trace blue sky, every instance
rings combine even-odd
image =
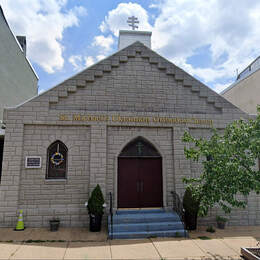
[[[235,80],[236,70],[241,71],[260,54],[260,0],[250,0],[250,6],[246,0],[157,0],[124,1],[110,0],[0,0],[1,5],[10,26],[15,35],[27,35],[28,57],[39,77],[39,91],[47,90],[83,69],[117,51],[118,29],[129,29],[126,21],[128,16],[136,15],[140,22],[140,30],[147,30],[152,31],[152,49],[171,61],[213,89],[218,92],[231,84]]]

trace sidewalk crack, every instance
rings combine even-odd
[[[18,248],[17,246],[17,249],[12,253],[10,255],[8,259],[11,259],[15,254],[25,243],[23,240]],[[18,243],[19,243],[19,242],[18,241]]]
[[[69,247],[70,241],[67,241],[67,243],[65,251],[62,259],[64,259],[68,248]]]
[[[159,252],[159,251],[153,242],[154,241],[150,238],[148,238],[151,242],[153,246],[158,254],[160,258],[160,259],[164,259],[160,253]]]

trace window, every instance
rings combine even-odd
[[[161,157],[161,156],[157,150],[149,143],[144,139],[141,137],[137,137],[137,138],[130,142],[121,152],[119,156],[120,157]]]
[[[66,178],[67,164],[67,147],[60,141],[56,141],[50,145],[47,151],[47,168],[46,179],[64,179]]]

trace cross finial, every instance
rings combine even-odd
[[[130,27],[132,27],[132,30],[134,30],[138,28],[137,24],[136,26],[135,24],[139,23],[138,18],[133,16],[132,17],[128,17],[128,18],[127,22]]]
[[[141,155],[142,153],[143,144],[140,142],[138,142],[136,146],[137,147],[138,155]]]

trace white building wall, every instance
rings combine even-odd
[[[257,105],[260,104],[260,70],[258,70],[238,82],[234,83],[234,85],[229,87],[227,90],[222,92],[222,96],[245,112],[251,114],[256,114],[257,112]]]
[[[150,48],[151,48],[151,38],[152,32],[144,31],[134,31],[124,30],[120,30],[119,33],[118,50],[120,50],[128,46],[137,41],[141,42],[142,43],[146,46]]]
[[[15,106],[36,95],[37,95],[37,85],[38,79],[30,64],[26,58],[15,37],[12,33],[0,9],[0,127],[3,116],[3,109],[6,107],[11,107]]]

